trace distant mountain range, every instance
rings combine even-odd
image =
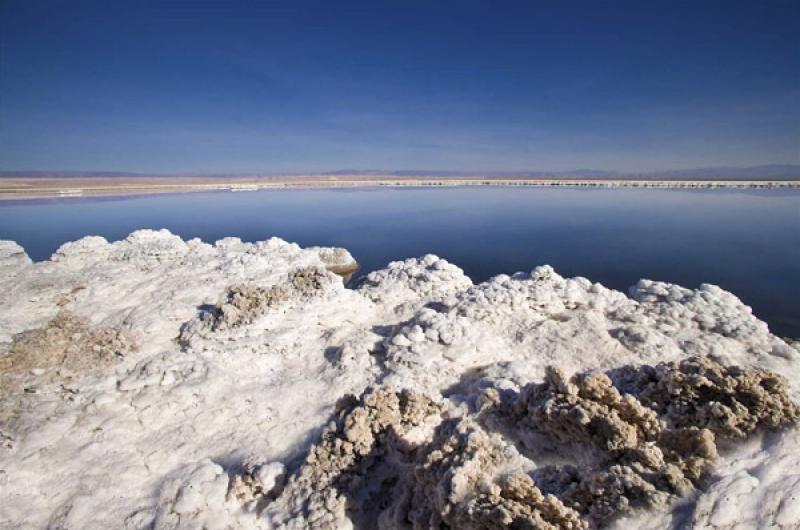
[[[579,169],[568,171],[473,171],[346,169],[326,172],[306,173],[253,173],[207,174],[197,173],[165,174],[110,171],[24,171],[0,170],[0,178],[119,178],[192,177],[227,178],[256,177],[269,178],[314,177],[331,178],[347,176],[358,176],[362,177],[375,176],[401,178],[420,178],[424,177],[447,178],[472,177],[507,179],[520,178],[572,178],[605,180],[611,179],[674,180],[800,180],[800,165],[782,164],[770,164],[748,167],[710,167],[690,169],[643,172],[628,172],[586,169]]]
[[[571,178],[594,179],[619,179],[617,178],[678,180],[689,179],[730,179],[734,180],[763,179],[779,179],[800,180],[800,165],[771,164],[747,167],[712,167],[678,170],[667,170],[647,172],[627,172],[591,169],[579,169],[567,171],[518,171],[514,172],[468,171],[404,170],[342,170],[327,172],[321,175],[335,176],[356,175],[362,176],[377,175],[399,177],[422,177],[455,178],[469,176],[473,177],[520,178]]]
[[[680,170],[674,170],[646,173],[638,176],[645,178],[676,179],[740,179],[744,180],[753,178],[758,179],[788,179],[797,180],[800,176],[800,165],[771,164],[748,167],[715,167]]]

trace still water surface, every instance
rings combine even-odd
[[[95,233],[114,241],[139,228],[165,228],[185,238],[198,237],[209,242],[232,235],[251,242],[275,235],[302,245],[342,246],[350,250],[361,265],[361,274],[384,266],[390,261],[434,252],[461,267],[476,282],[496,274],[528,271],[538,264],[551,264],[563,276],[584,276],[622,291],[643,277],[695,287],[703,282],[715,283],[737,294],[779,335],[800,337],[800,190],[690,190],[532,188],[482,187],[478,188],[372,188],[337,190],[288,190],[233,193],[216,192],[123,198],[78,198],[0,203],[0,238],[17,240],[34,260],[47,259],[62,243]]]

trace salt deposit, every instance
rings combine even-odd
[[[230,237],[211,245],[160,231],[141,230],[116,243],[94,236],[63,245],[48,262],[33,263],[16,243],[0,240],[0,443],[0,527],[14,529],[460,528],[742,528],[800,529],[799,349],[774,335],[734,295],[710,284],[693,289],[643,279],[625,295],[583,278],[563,278],[547,266],[474,285],[458,267],[432,255],[392,263],[345,288],[342,276],[355,271],[356,261],[343,249],[299,247],[275,238],[252,244]]]

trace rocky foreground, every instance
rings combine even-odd
[[[735,296],[709,284],[694,290],[643,279],[625,295],[583,278],[564,279],[547,266],[474,285],[459,268],[433,255],[392,263],[346,289],[341,276],[356,267],[353,258],[343,249],[303,248],[277,239],[251,244],[229,237],[211,246],[198,240],[185,241],[166,231],[138,231],[116,244],[94,236],[63,245],[49,261],[34,264],[14,242],[0,242],[0,527],[13,529],[444,528],[800,528],[800,446],[798,396],[800,349],[773,335]]]

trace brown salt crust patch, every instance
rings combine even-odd
[[[556,497],[550,494],[545,495],[535,486],[531,477],[525,474],[514,474],[502,479],[498,485],[492,487],[488,493],[483,493],[458,507],[459,523],[453,528],[465,528],[497,530],[511,528],[518,528],[544,530],[557,530],[586,529],[589,525],[580,518],[578,512],[567,507]]]
[[[266,287],[241,284],[230,286],[224,295],[223,300],[218,303],[212,312],[205,317],[213,330],[223,330],[249,324],[262,315],[269,309],[280,305],[294,298],[307,299],[315,296],[332,284],[333,280],[326,270],[315,266],[295,269],[288,274],[286,280],[282,283]]]
[[[636,394],[621,394],[606,374],[594,372],[578,374],[569,379],[560,370],[548,368],[544,383],[524,386],[511,411],[522,426],[548,434],[560,442],[585,444],[601,451],[600,469],[579,469],[573,466],[553,466],[537,469],[538,480],[568,505],[581,512],[595,526],[602,526],[617,516],[642,508],[662,508],[679,497],[688,495],[704,481],[718,456],[716,438],[744,438],[759,427],[774,428],[797,423],[798,407],[790,401],[787,383],[774,373],[763,370],[723,366],[711,358],[691,358],[678,363],[663,363],[657,366],[628,367],[615,371],[615,377]]]
[[[787,379],[771,371],[757,368],[744,369],[737,366],[724,366],[710,357],[692,357],[678,362],[662,363],[656,366],[628,367],[615,371],[614,376],[619,386],[634,394],[647,406],[653,409],[670,424],[676,427],[694,427],[709,428],[718,436],[729,438],[742,438],[752,433],[759,427],[775,428],[787,423],[797,423],[800,419],[800,407],[790,399]]]
[[[339,276],[346,278],[350,276],[358,270],[359,266],[357,262],[353,261],[352,263],[341,265],[326,264],[326,270],[327,270]]]
[[[615,378],[651,398],[645,403],[632,394],[623,394],[606,373],[590,372],[567,378],[562,371],[548,367],[544,383],[526,385],[512,400],[502,400],[494,387],[485,390],[479,400],[478,421],[493,412],[511,418],[519,431],[540,433],[560,444],[593,450],[597,458],[591,466],[549,465],[534,467],[503,434],[489,433],[470,416],[440,420],[445,407],[418,393],[378,387],[368,390],[360,399],[350,398],[343,402],[336,417],[279,494],[273,480],[258,481],[252,471],[233,479],[230,496],[266,515],[274,525],[330,529],[351,526],[375,528],[544,529],[599,529],[619,517],[638,510],[663,509],[679,498],[692,494],[706,479],[718,455],[715,434],[723,439],[751,433],[758,427],[777,428],[797,421],[797,408],[788,398],[787,387],[775,374],[761,370],[724,367],[712,359],[690,359],[683,362],[615,370]],[[729,422],[709,421],[702,402],[707,396],[684,376],[698,372],[711,375],[720,396],[741,399],[747,430],[732,431]],[[440,422],[436,429],[419,430],[433,419]],[[777,393],[769,397],[753,390],[754,386]],[[644,374],[645,383],[634,385],[637,373]],[[684,414],[675,416],[678,405]],[[754,394],[760,399],[743,399]]]
[[[3,392],[7,394],[19,389],[20,384],[32,383],[39,384],[52,379],[52,369],[57,368],[67,374],[83,375],[96,372],[114,363],[127,353],[136,349],[136,344],[129,332],[121,329],[106,327],[92,327],[86,317],[78,316],[67,310],[62,310],[56,316],[41,327],[24,331],[13,336],[7,355],[0,358],[0,374],[3,380]]]
[[[514,405],[514,412],[529,427],[544,430],[563,442],[581,442],[590,443],[605,451],[634,448],[647,441],[652,441],[663,428],[654,410],[645,407],[631,395],[622,396],[605,373],[592,373],[576,375],[570,379],[558,368],[547,367],[544,383],[525,385]]]
[[[584,529],[588,526],[580,518],[578,512],[568,507],[553,495],[543,495],[527,474],[517,472],[503,473],[521,463],[515,449],[504,442],[500,436],[487,434],[469,419],[446,421],[438,428],[433,440],[419,452],[415,469],[413,491],[407,518],[415,529],[439,528],[480,529],[518,528],[553,529]]]
[[[413,428],[420,425],[429,417],[440,412],[440,407],[425,396],[408,391],[394,392],[386,388],[378,387],[367,390],[358,401],[353,395],[341,402],[336,419],[323,433],[320,441],[311,448],[299,470],[292,475],[275,502],[283,506],[282,510],[266,510],[274,523],[295,527],[305,527],[319,529],[335,529],[347,526],[347,495],[351,494],[363,484],[371,467],[388,452],[403,454],[412,448],[401,439]]]
[[[244,472],[234,476],[231,482],[227,497],[230,501],[234,499],[244,506],[245,510],[261,512],[267,504],[277,496],[284,484],[285,478],[285,469],[282,463],[276,462],[263,462],[255,457],[251,457],[243,463]]]
[[[537,470],[538,480],[549,485],[545,490],[554,492],[565,504],[579,512],[594,526],[602,526],[617,516],[639,509],[663,508],[671,501],[692,491],[710,469],[717,454],[713,434],[705,429],[669,429],[653,410],[645,406],[631,395],[621,395],[606,374],[596,372],[576,375],[568,379],[560,370],[549,367],[543,383],[525,385],[513,405],[513,413],[522,428],[543,432],[564,444],[582,444],[594,447],[599,456],[599,466],[584,470],[573,466],[550,466]]]
[[[358,270],[359,266],[347,250],[335,247],[307,247],[307,250],[312,250],[317,252],[326,269],[331,272],[340,276],[346,277],[352,274]]]
[[[712,467],[716,456],[716,448],[712,434],[707,430],[687,430],[683,432],[672,431],[658,442],[636,450],[609,454],[599,467],[586,469],[573,466],[547,466],[537,469],[534,475],[536,482],[544,491],[554,494],[566,505],[578,511],[591,527],[603,527],[617,517],[639,510],[664,509],[673,502],[692,493]],[[671,442],[687,449],[683,453],[668,447]]]
[[[118,361],[125,355],[138,347],[128,331],[115,328],[90,326],[88,319],[62,309],[56,316],[41,327],[24,331],[13,336],[5,354],[0,357],[0,446],[9,449],[14,448],[18,422],[23,415],[31,393],[38,393],[41,387],[57,383],[61,384],[60,391],[64,399],[72,400],[77,390],[68,384],[87,375],[96,374]]]
[[[224,296],[224,300],[216,305],[212,314],[212,329],[217,330],[236,327],[250,323],[268,309],[289,299],[289,289],[284,285],[277,285],[266,287],[243,285],[234,285],[228,288]]]

